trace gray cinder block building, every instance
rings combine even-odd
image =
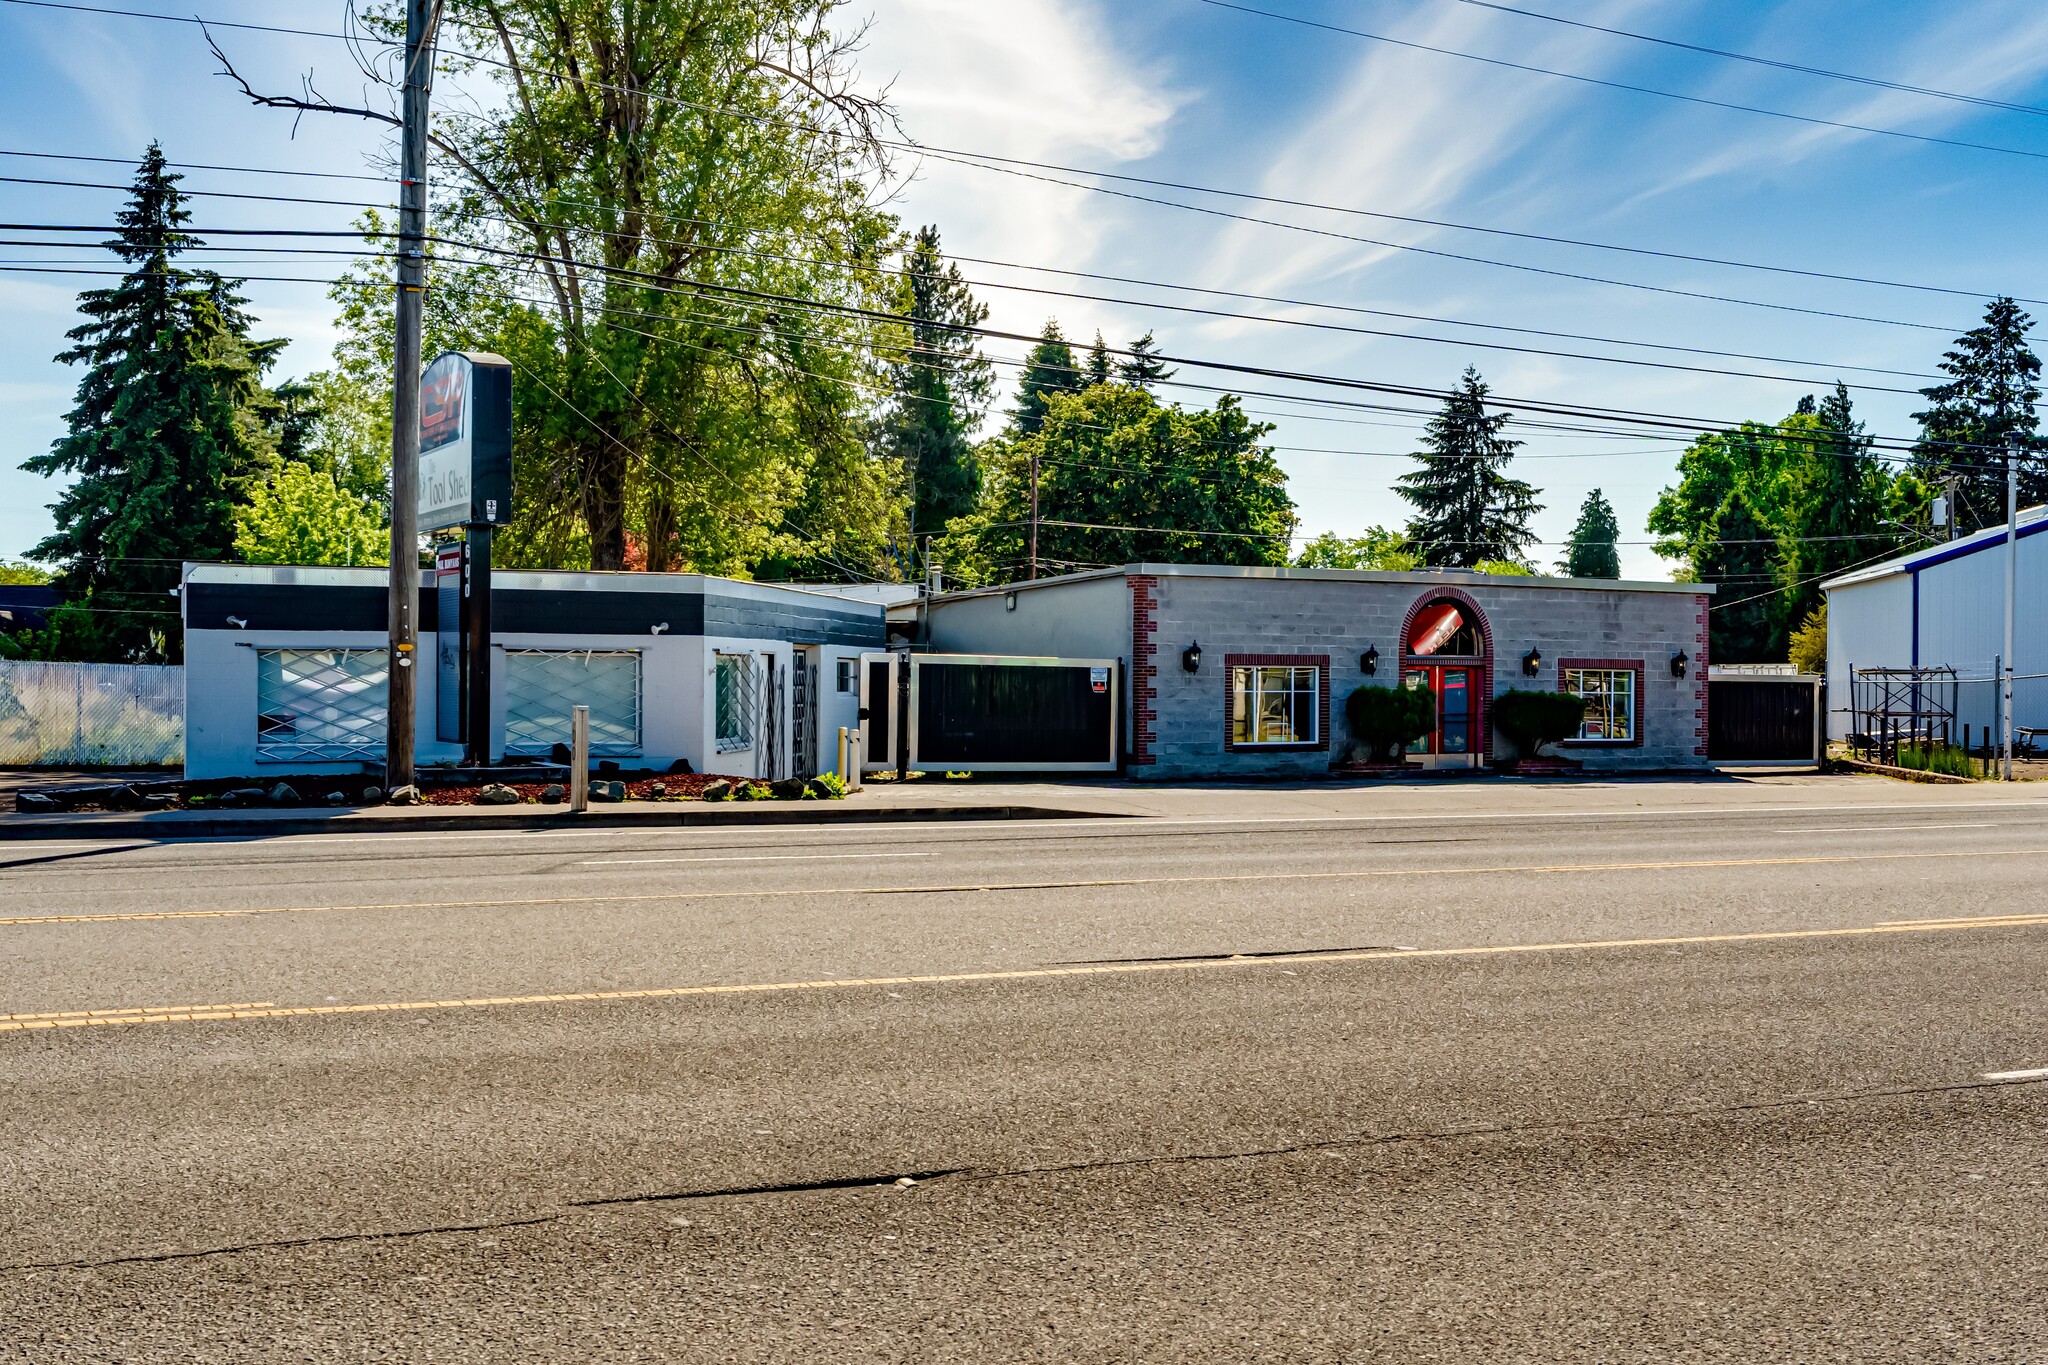
[[[929,648],[946,654],[1111,657],[1124,660],[1124,751],[1131,776],[1158,779],[1320,776],[1349,756],[1343,701],[1361,684],[1426,687],[1438,696],[1436,729],[1413,747],[1409,761],[1425,767],[1481,767],[1513,754],[1490,720],[1494,699],[1511,688],[1569,691],[1586,698],[1586,721],[1563,751],[1593,771],[1663,770],[1707,766],[1709,585],[1495,576],[1463,572],[1388,572],[1197,565],[1133,565],[937,596],[924,607]]]

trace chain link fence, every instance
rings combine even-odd
[[[178,766],[184,759],[184,688],[182,667],[0,661],[0,766]]]

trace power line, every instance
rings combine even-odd
[[[2048,108],[1987,97],[1915,85],[1770,58],[1671,39],[1530,10],[1489,0],[1459,0],[1460,3],[1566,26],[1765,67],[1903,93],[1907,93],[1995,109],[2037,115],[2048,115]]]
[[[1822,118],[1574,73],[1407,40],[1225,0],[1195,0],[1212,7],[1413,50],[1611,89],[1654,96],[1681,102],[1765,116],[1810,125],[1884,136],[1911,141],[2048,161],[2048,153]]]

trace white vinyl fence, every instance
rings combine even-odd
[[[177,766],[184,760],[184,687],[181,667],[0,661],[0,766]]]

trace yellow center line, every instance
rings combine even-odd
[[[121,1016],[144,1016],[162,1014],[188,1014],[196,1011],[227,1012],[276,1007],[276,1002],[264,1001],[190,1006],[161,1006],[98,1010],[87,1010],[0,1014],[0,1024],[19,1021],[108,1018],[116,1022],[141,1022],[117,1018]]]
[[[1411,867],[1358,870],[1184,875],[1045,881],[703,891],[683,889],[663,892],[403,903],[377,903],[0,917],[0,926],[224,918],[323,912],[480,909],[702,900],[966,893],[1113,888],[1153,885],[1236,884],[1265,881],[1313,881],[1509,875],[1580,875],[1610,872],[1849,864],[1914,860],[2044,856],[2048,847],[1998,850],[1958,850],[1779,857],[1448,867]]]
[[[1402,962],[1420,959],[1517,955],[1601,950],[1811,940],[1897,934],[1954,932],[2001,927],[2026,927],[2021,922],[1989,921],[1878,925],[1838,928],[1418,949],[1368,949],[1282,957],[1179,960],[762,983],[719,984],[431,1000],[282,1007],[229,1008],[196,1006],[184,1011],[139,1013],[77,1012],[58,1018],[0,1020],[0,1032],[98,1026],[416,1012],[532,1005],[673,999],[689,997],[1052,979],[1091,976],[1126,976],[1147,973],[1291,968],[1305,963]],[[2025,923],[2048,924],[2048,915]]]

